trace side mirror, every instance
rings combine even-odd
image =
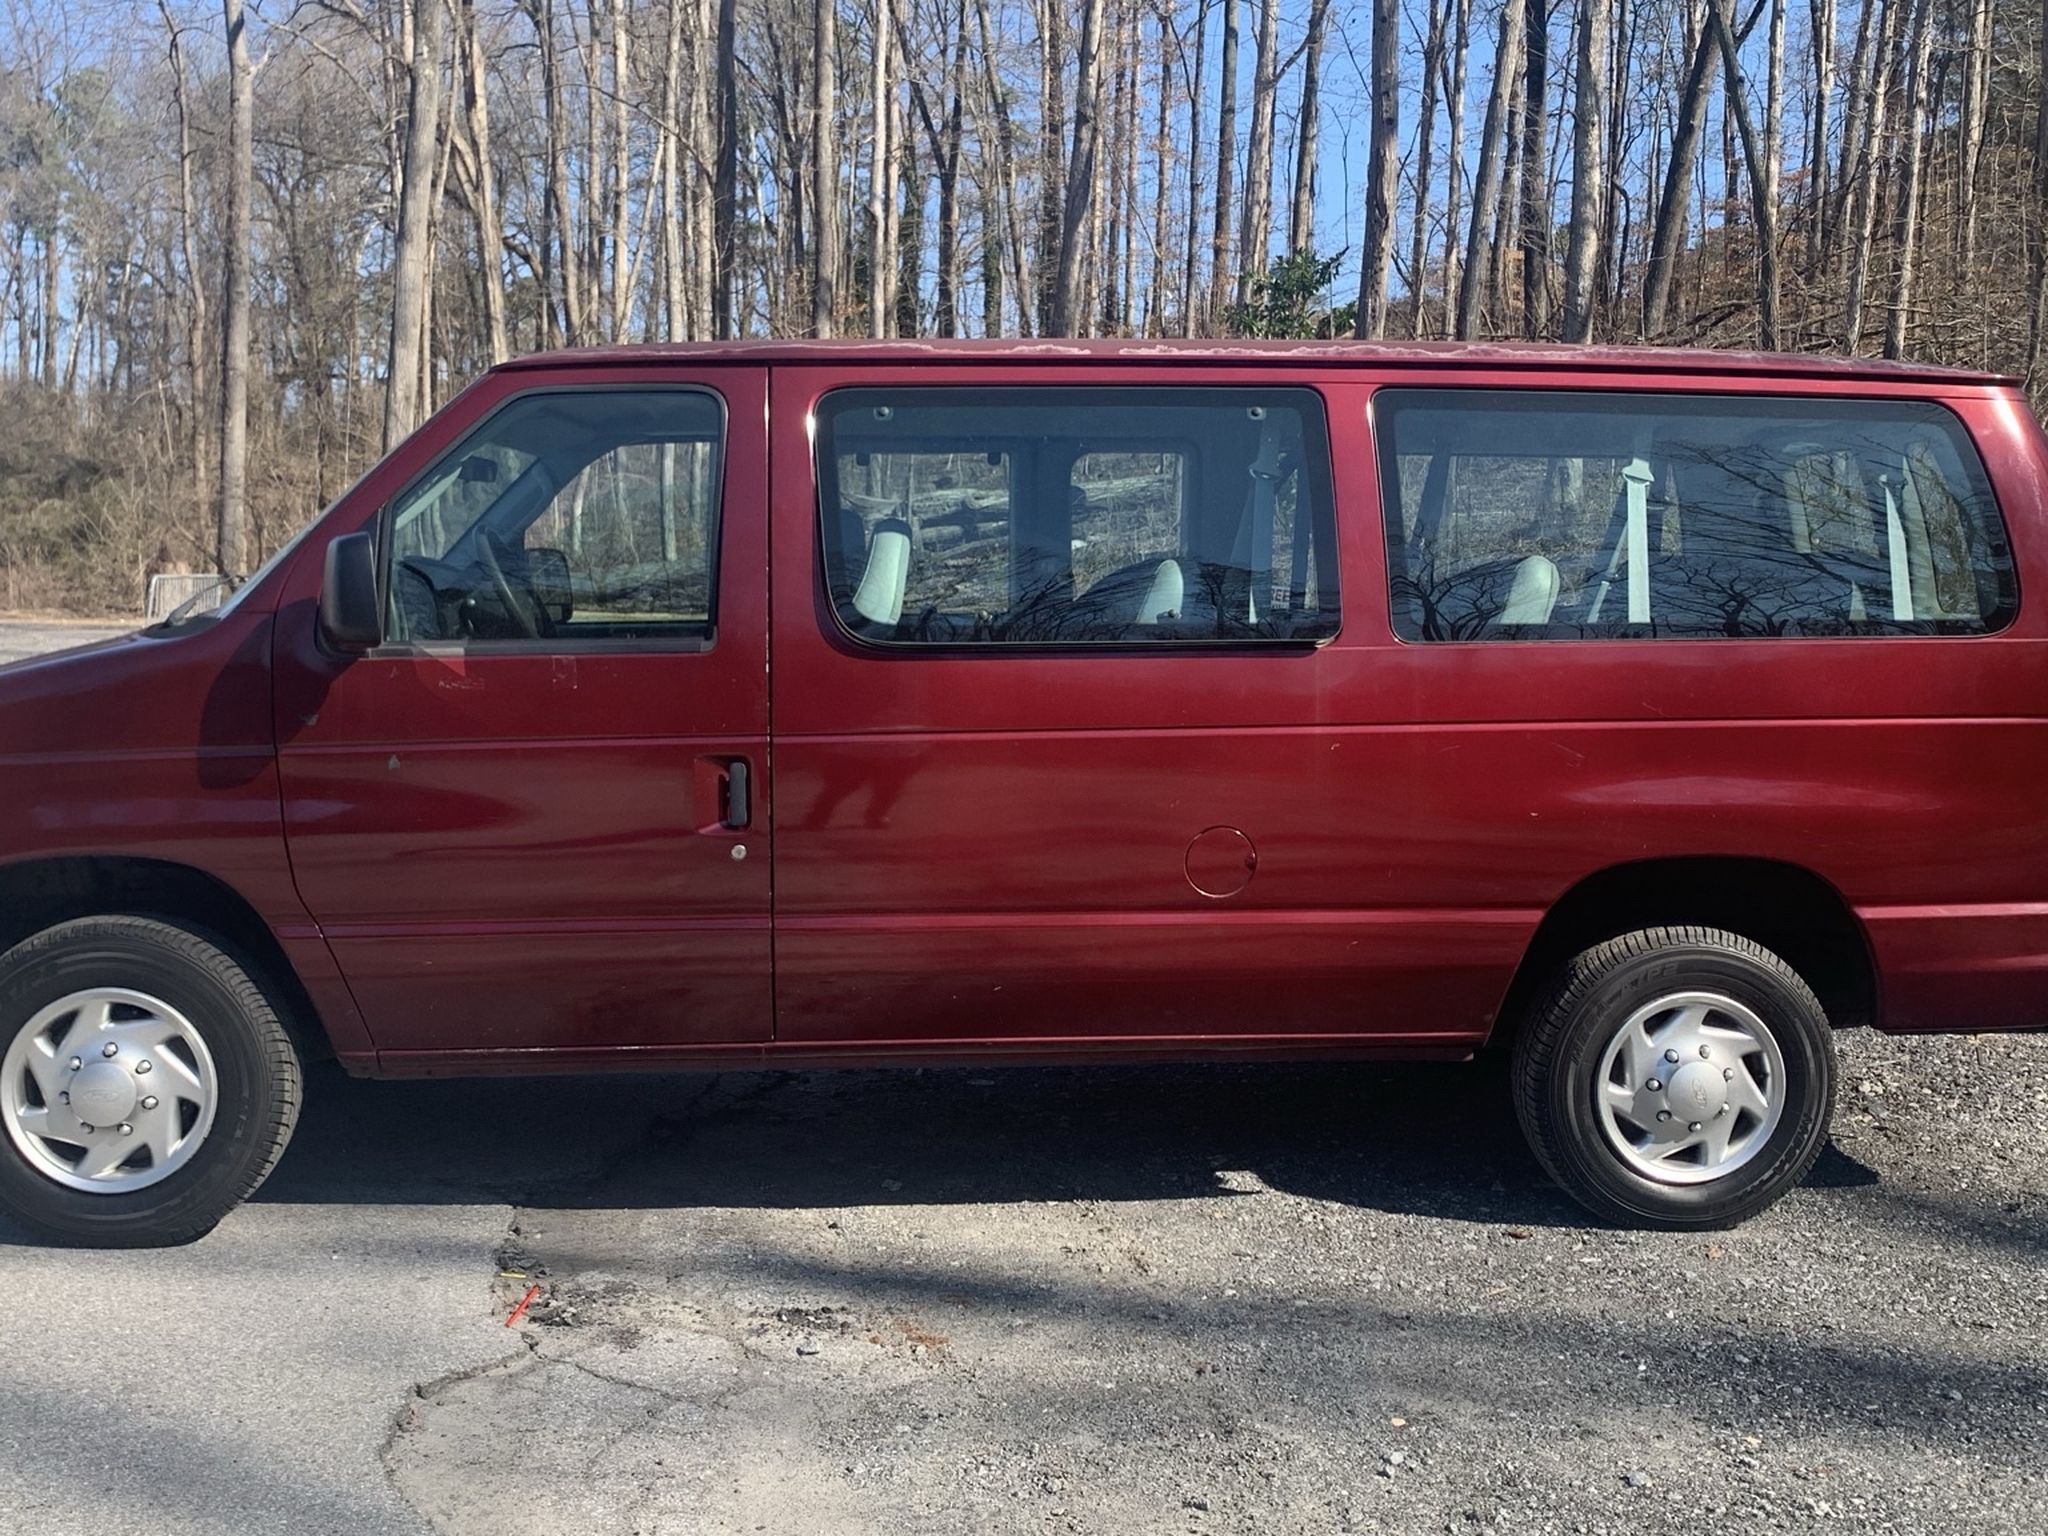
[[[374,537],[368,532],[358,532],[337,537],[327,546],[318,611],[320,634],[331,648],[346,653],[359,653],[376,647],[383,639],[383,608],[379,597]]]

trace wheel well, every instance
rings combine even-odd
[[[1778,954],[1811,985],[1832,1024],[1838,1028],[1874,1024],[1879,1009],[1876,970],[1862,926],[1839,891],[1822,878],[1799,866],[1764,859],[1691,857],[1645,861],[1612,867],[1589,876],[1567,891],[1548,911],[1517,970],[1491,1040],[1506,1043],[1552,976],[1576,953],[1619,934],[1653,926],[1690,925],[1714,927],[1746,937]]]
[[[165,861],[125,857],[69,857],[0,866],[0,953],[54,924],[82,917],[115,914],[147,916],[202,928],[227,941],[267,985],[303,1058],[311,1061],[332,1054],[314,1007],[266,921],[237,891],[215,877],[194,868]]]

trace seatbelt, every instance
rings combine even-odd
[[[1887,549],[1892,597],[1892,618],[1908,622],[1914,618],[1907,544],[1899,509],[1895,483],[1890,475],[1879,477],[1884,489]]]
[[[1626,488],[1627,508],[1628,619],[1631,624],[1649,624],[1651,617],[1648,562],[1647,513],[1648,491],[1654,477],[1646,460],[1639,457],[1631,461],[1622,472]]]
[[[1251,483],[1232,563],[1251,577],[1247,600],[1247,618],[1253,624],[1260,622],[1257,575],[1264,573],[1270,593],[1273,526],[1279,481],[1279,432],[1270,414],[1262,413],[1258,453],[1248,470]]]

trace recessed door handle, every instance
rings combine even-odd
[[[749,827],[751,820],[751,776],[749,763],[743,759],[735,759],[727,764],[725,770],[725,800],[722,824],[728,830],[743,830]]]

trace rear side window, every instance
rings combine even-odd
[[[1509,391],[1387,390],[1374,396],[1396,633],[1408,640],[1985,634],[2010,622],[2017,604],[2008,539],[1978,455],[1954,416],[1933,403]]]
[[[1320,396],[1302,389],[842,389],[823,398],[816,415],[825,575],[838,620],[857,638],[888,645],[1137,645],[1320,641],[1338,629],[1337,563],[1327,438]]]

